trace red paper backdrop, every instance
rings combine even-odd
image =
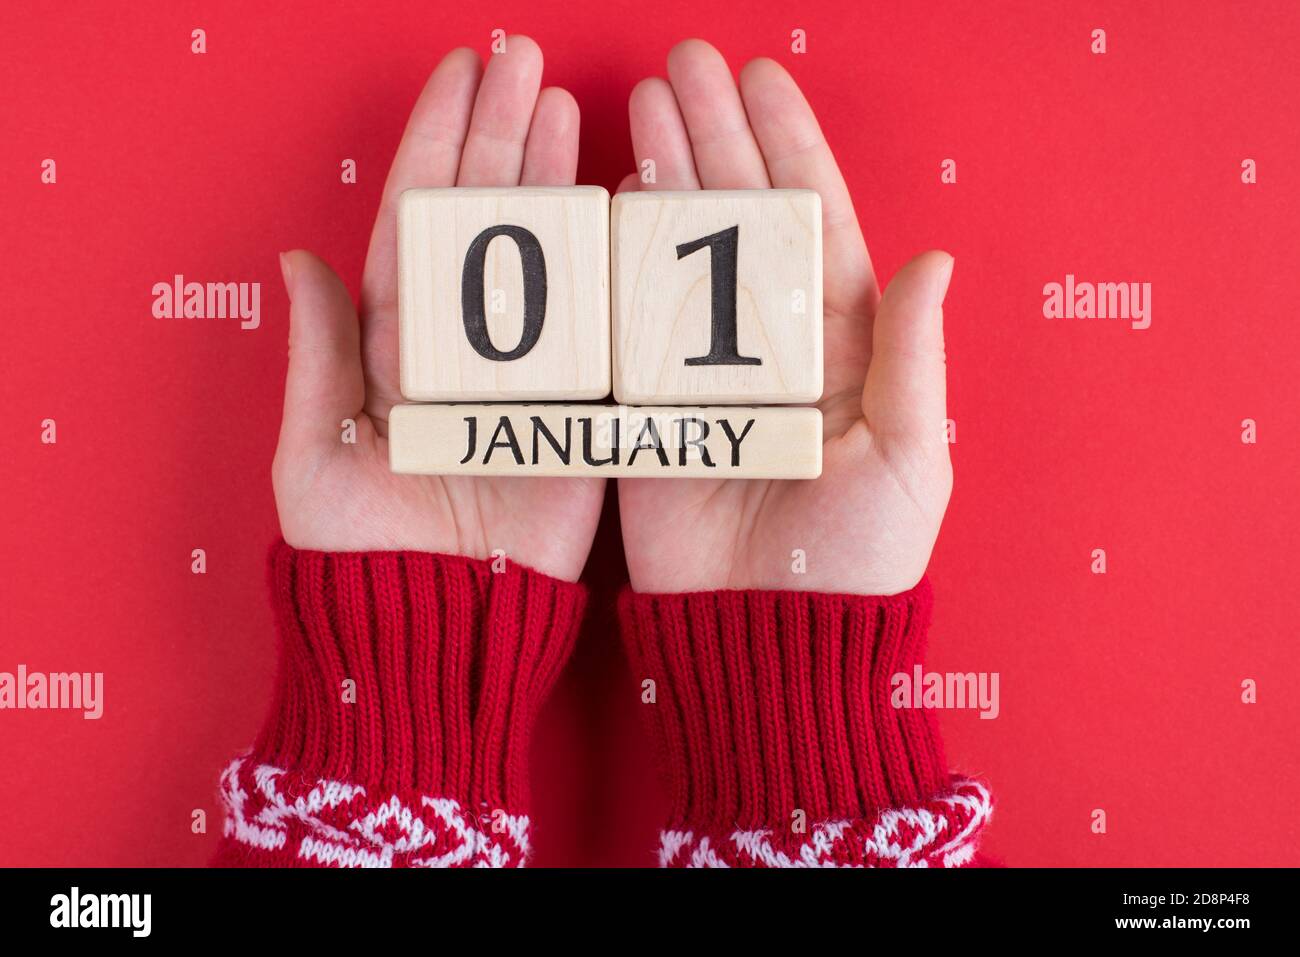
[[[0,249],[5,304],[0,669],[104,671],[107,709],[99,722],[61,711],[0,711],[0,862],[7,864],[202,864],[220,831],[214,781],[228,757],[251,741],[269,698],[275,651],[262,562],[277,527],[269,480],[285,355],[286,312],[275,253],[302,244],[325,254],[355,290],[382,181],[410,106],[437,57],[456,44],[487,50],[493,28],[532,34],[544,46],[547,82],[570,88],[583,108],[581,181],[613,187],[632,166],[624,102],[630,87],[687,34],[712,38],[735,65],[762,53],[786,63],[807,91],[846,170],[882,277],[922,248],[945,246],[958,261],[947,313],[956,490],[931,569],[938,595],[930,667],[1001,673],[1001,716],[949,711],[942,718],[952,762],[991,781],[1000,803],[986,847],[1012,864],[1296,864],[1296,589],[1297,331],[1294,312],[1299,17],[1295,3],[1180,4],[650,3],[535,2],[491,5],[376,2],[348,5],[243,3],[6,7],[0,15]],[[540,728],[535,755],[538,864],[649,863],[662,801],[608,607],[598,608]],[[263,327],[153,319],[151,286],[173,276],[263,283]],[[1152,282],[1153,325],[1043,318],[1043,284],[1070,274],[1086,280]],[[612,501],[590,567],[609,583],[623,574]],[[208,574],[190,574],[190,550],[207,549]],[[42,419],[57,419],[57,445],[39,442]],[[1107,549],[1108,574],[1090,573],[1092,549]],[[191,834],[192,809],[208,810],[208,834]],[[340,183],[342,159],[357,160],[358,184]],[[207,54],[189,52],[194,27],[207,30]],[[1258,681],[1258,704],[1240,702],[1243,679]],[[57,185],[40,183],[43,159],[57,160]],[[1258,162],[1258,184],[1241,183],[1242,159]],[[1091,30],[1107,30],[1107,53],[1090,53]],[[1258,444],[1240,441],[1245,417],[1258,420]],[[1108,833],[1090,832],[1092,809],[1107,811]],[[807,31],[807,54],[790,52],[792,29]],[[939,182],[945,158],[957,160],[958,183]]]

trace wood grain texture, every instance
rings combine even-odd
[[[790,407],[635,407],[593,404],[395,405],[389,416],[390,469],[399,473],[494,476],[509,475],[548,476],[599,475],[614,477],[813,479],[820,475],[822,464],[822,418],[818,409]]]
[[[625,403],[813,403],[820,398],[823,384],[821,203],[815,190],[623,192],[614,197],[611,216],[612,298],[615,400]],[[735,337],[738,354],[759,364],[689,365],[687,359],[712,352],[715,249],[701,249],[681,255],[678,247],[737,226],[735,253]]]
[[[609,396],[611,383],[608,265],[609,261],[609,194],[600,186],[414,189],[402,193],[399,210],[399,307],[401,392],[410,400],[597,399]],[[507,234],[483,239],[483,231],[502,226],[526,230],[535,238],[544,262],[545,306],[535,343],[521,356],[505,360],[487,357],[474,347],[464,319],[463,284],[467,257],[478,244],[483,268],[481,313],[488,346],[505,355],[521,349],[526,328],[525,269],[530,266],[527,248]]]

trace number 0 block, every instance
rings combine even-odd
[[[568,399],[604,398],[611,387],[609,299],[609,195],[602,187],[413,189],[402,193],[399,210],[399,307],[401,392],[414,401]]]
[[[823,388],[821,207],[819,194],[811,190],[740,190],[736,191],[638,192],[617,194],[612,205],[612,296],[615,399],[622,403],[811,403],[819,399]]]

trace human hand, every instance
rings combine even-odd
[[[413,110],[386,182],[363,273],[360,318],[342,281],[322,260],[303,250],[283,254],[282,267],[291,302],[289,359],[282,424],[273,467],[273,482],[282,533],[293,547],[332,551],[406,549],[486,558],[498,547],[512,560],[563,580],[577,580],[590,549],[603,499],[603,479],[474,478],[397,475],[389,470],[386,427],[390,408],[399,401],[397,287],[397,204],[403,190],[414,187],[545,185],[573,185],[577,171],[579,112],[573,97],[561,88],[540,89],[543,55],[534,40],[513,35],[483,70],[476,52],[462,48],[449,53],[434,71]],[[355,444],[342,441],[346,419],[355,420]]]
[[[903,266],[881,296],[847,187],[809,105],[788,72],[771,59],[754,59],[740,73],[739,90],[720,52],[702,40],[686,40],[668,55],[668,81],[648,77],[633,90],[628,107],[636,165],[653,158],[657,182],[643,185],[634,173],[619,189],[813,188],[823,202],[824,395],[818,405],[824,416],[823,475],[812,481],[618,479],[620,520],[632,588],[650,593],[753,588],[889,595],[912,588],[924,574],[950,494],[952,474],[944,432],[946,382],[941,310],[954,260],[944,252],[927,252]],[[806,573],[792,574],[792,553],[799,548],[806,554]]]

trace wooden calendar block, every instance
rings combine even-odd
[[[503,400],[604,398],[610,393],[611,369],[608,278],[609,245],[609,195],[602,187],[410,189],[402,194],[399,210],[399,307],[401,392],[410,400]]]
[[[397,473],[485,476],[505,475],[812,479],[820,475],[822,464],[822,417],[816,408],[784,407],[634,407],[585,404],[446,405],[410,404],[394,406],[389,417],[390,468]]]
[[[794,403],[818,401],[823,388],[821,207],[819,194],[811,190],[738,190],[734,191],[636,192],[617,194],[612,207],[612,297],[615,400],[624,403]]]

